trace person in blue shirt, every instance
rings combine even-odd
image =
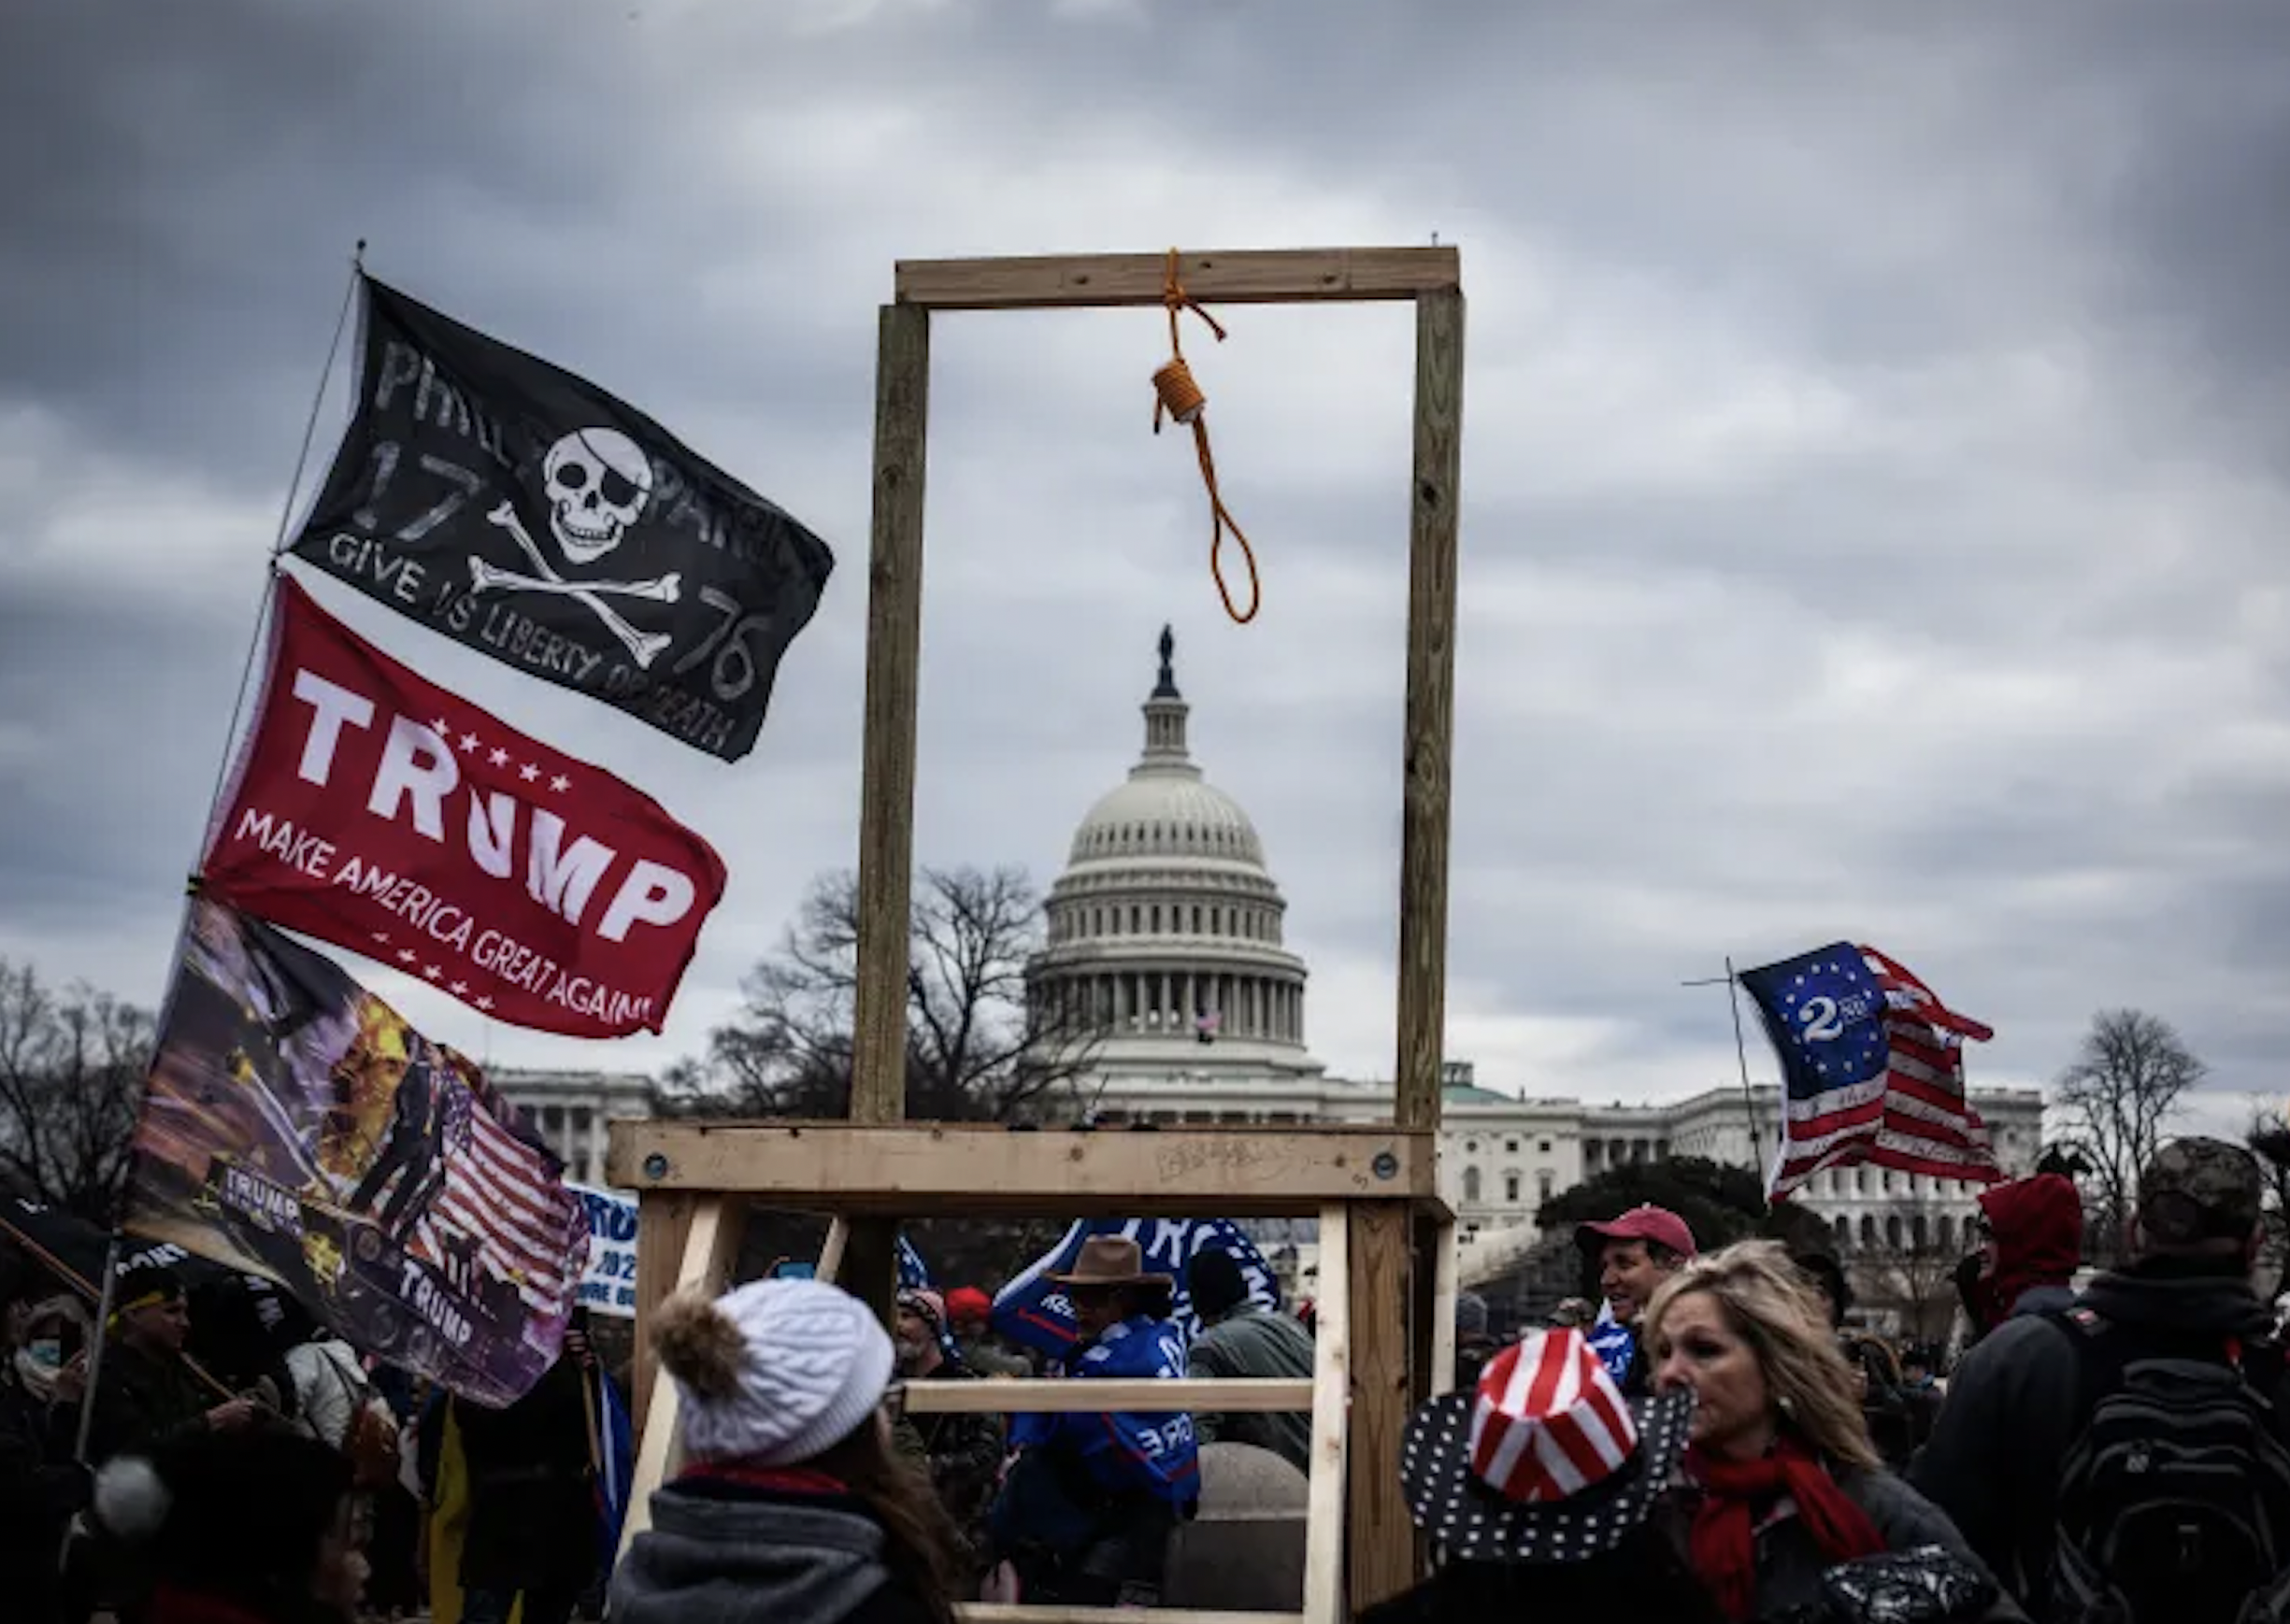
[[[991,1525],[997,1552],[1009,1562],[1025,1602],[1079,1605],[1148,1606],[1157,1600],[1169,1534],[1198,1508],[1199,1456],[1191,1415],[1173,1411],[1028,1415],[1016,1417],[1009,1438],[1018,1454],[995,1503]],[[1066,1365],[1074,1379],[1181,1379],[1185,1368],[1184,1340],[1170,1320],[1175,1280],[1169,1275],[1144,1273],[1138,1245],[1129,1238],[1104,1234],[1086,1240],[1071,1273],[1048,1277],[1070,1299],[1081,1336]]]

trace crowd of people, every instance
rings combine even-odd
[[[1547,1323],[1498,1341],[1470,1301],[1458,1311],[1456,1387],[1412,1417],[1393,1490],[1428,1537],[1430,1577],[1359,1614],[1369,1624],[1484,1617],[1489,1607],[1577,1609],[1629,1620],[2071,1620],[2237,1624],[2282,1617],[2290,1574],[2290,1445],[2278,1326],[2251,1282],[2267,1225],[2257,1166],[2240,1147],[2196,1138],[2164,1146],[2140,1178],[2125,1262],[2076,1290],[2083,1217],[2073,1185],[2049,1173],[1989,1190],[1978,1250],[1957,1277],[1970,1332],[1953,1356],[1851,1330],[1852,1291],[1835,1260],[1752,1240],[1704,1252],[1676,1214],[1642,1206],[1581,1232],[1603,1303],[1568,1302]],[[902,1289],[892,1327],[833,1284],[780,1277],[668,1300],[651,1327],[664,1376],[677,1387],[682,1462],[623,1557],[597,1539],[588,1410],[596,1360],[581,1333],[527,1398],[501,1411],[401,1389],[323,1333],[295,1339],[251,1385],[235,1389],[182,1357],[190,1321],[179,1282],[159,1269],[126,1276],[79,1447],[91,1325],[74,1299],[17,1292],[0,1378],[0,1577],[11,1618],[63,1624],[103,1605],[128,1624],[340,1624],[380,1604],[399,1557],[393,1498],[418,1557],[451,1453],[460,1457],[471,1512],[456,1560],[459,1617],[472,1624],[559,1624],[585,1606],[629,1624],[923,1624],[970,1600],[1148,1608],[1161,1603],[1172,1536],[1199,1512],[1205,1443],[1252,1449],[1306,1466],[1308,1417],[1121,1410],[1011,1415],[987,1400],[908,1409],[909,1382],[982,1382],[1038,1369],[988,1333],[981,1292]],[[1081,1339],[1055,1372],[1079,1381],[1309,1375],[1315,1338],[1306,1317],[1252,1302],[1228,1254],[1203,1251],[1181,1281],[1146,1269],[1134,1241],[1099,1235],[1055,1281],[1072,1304]],[[1181,1283],[1202,1325],[1187,1338],[1171,1319]]]

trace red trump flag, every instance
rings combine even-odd
[[[706,917],[721,899],[727,873],[713,848],[641,792],[598,767],[550,748],[407,669],[325,613],[293,577],[279,577],[262,705],[203,861],[202,893],[257,917],[365,954],[438,987],[485,1014],[518,1025],[591,1038],[660,1031]]]

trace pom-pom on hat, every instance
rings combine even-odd
[[[198,1430],[159,1445],[148,1455],[122,1455],[106,1463],[93,1481],[91,1509],[94,1522],[131,1551],[151,1578],[266,1607],[280,1595],[306,1589],[324,1537],[335,1526],[353,1485],[349,1459],[322,1443],[280,1429],[227,1433]]]
[[[1645,1517],[1684,1451],[1694,1400],[1685,1389],[1637,1403],[1628,1403],[1580,1331],[1567,1329],[1538,1333],[1501,1350],[1485,1366],[1475,1392],[1444,1395],[1418,1411],[1404,1435],[1401,1479],[1411,1515],[1457,1560],[1476,1561],[1583,1561],[1611,1549]]]
[[[835,1286],[813,1280],[766,1279],[747,1284],[711,1302],[696,1291],[680,1292],[662,1306],[653,1338],[664,1366],[680,1389],[680,1425],[686,1449],[694,1458],[785,1467],[812,1460],[866,1424],[884,1395],[895,1359],[891,1338],[866,1305]]]

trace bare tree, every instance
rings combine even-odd
[[[2199,1084],[2209,1071],[2168,1021],[2140,1010],[2117,1009],[2097,1012],[2075,1061],[2058,1079],[2059,1099],[2068,1118],[2060,1145],[2065,1153],[2080,1157],[2089,1171],[2084,1189],[2099,1252],[2109,1258],[2119,1255],[2135,1198],[2139,1174],[2165,1141],[2183,1097]]]
[[[1051,1001],[1029,998],[1028,967],[1044,941],[1042,903],[1021,870],[963,868],[920,873],[910,916],[908,992],[907,1104],[911,1118],[935,1120],[1006,1120],[1024,1115],[1080,1075],[1095,1051],[1094,1036]],[[711,1033],[706,1057],[672,1067],[665,1079],[672,1108],[699,1114],[839,1116],[847,1110],[851,1085],[857,936],[856,876],[845,870],[816,878],[777,954],[755,966],[743,985],[747,1004],[737,1019]]]
[[[131,1140],[154,1040],[151,1016],[79,983],[59,992],[42,985],[33,966],[0,960],[0,1176],[23,1193],[107,1225],[131,1159]]]

